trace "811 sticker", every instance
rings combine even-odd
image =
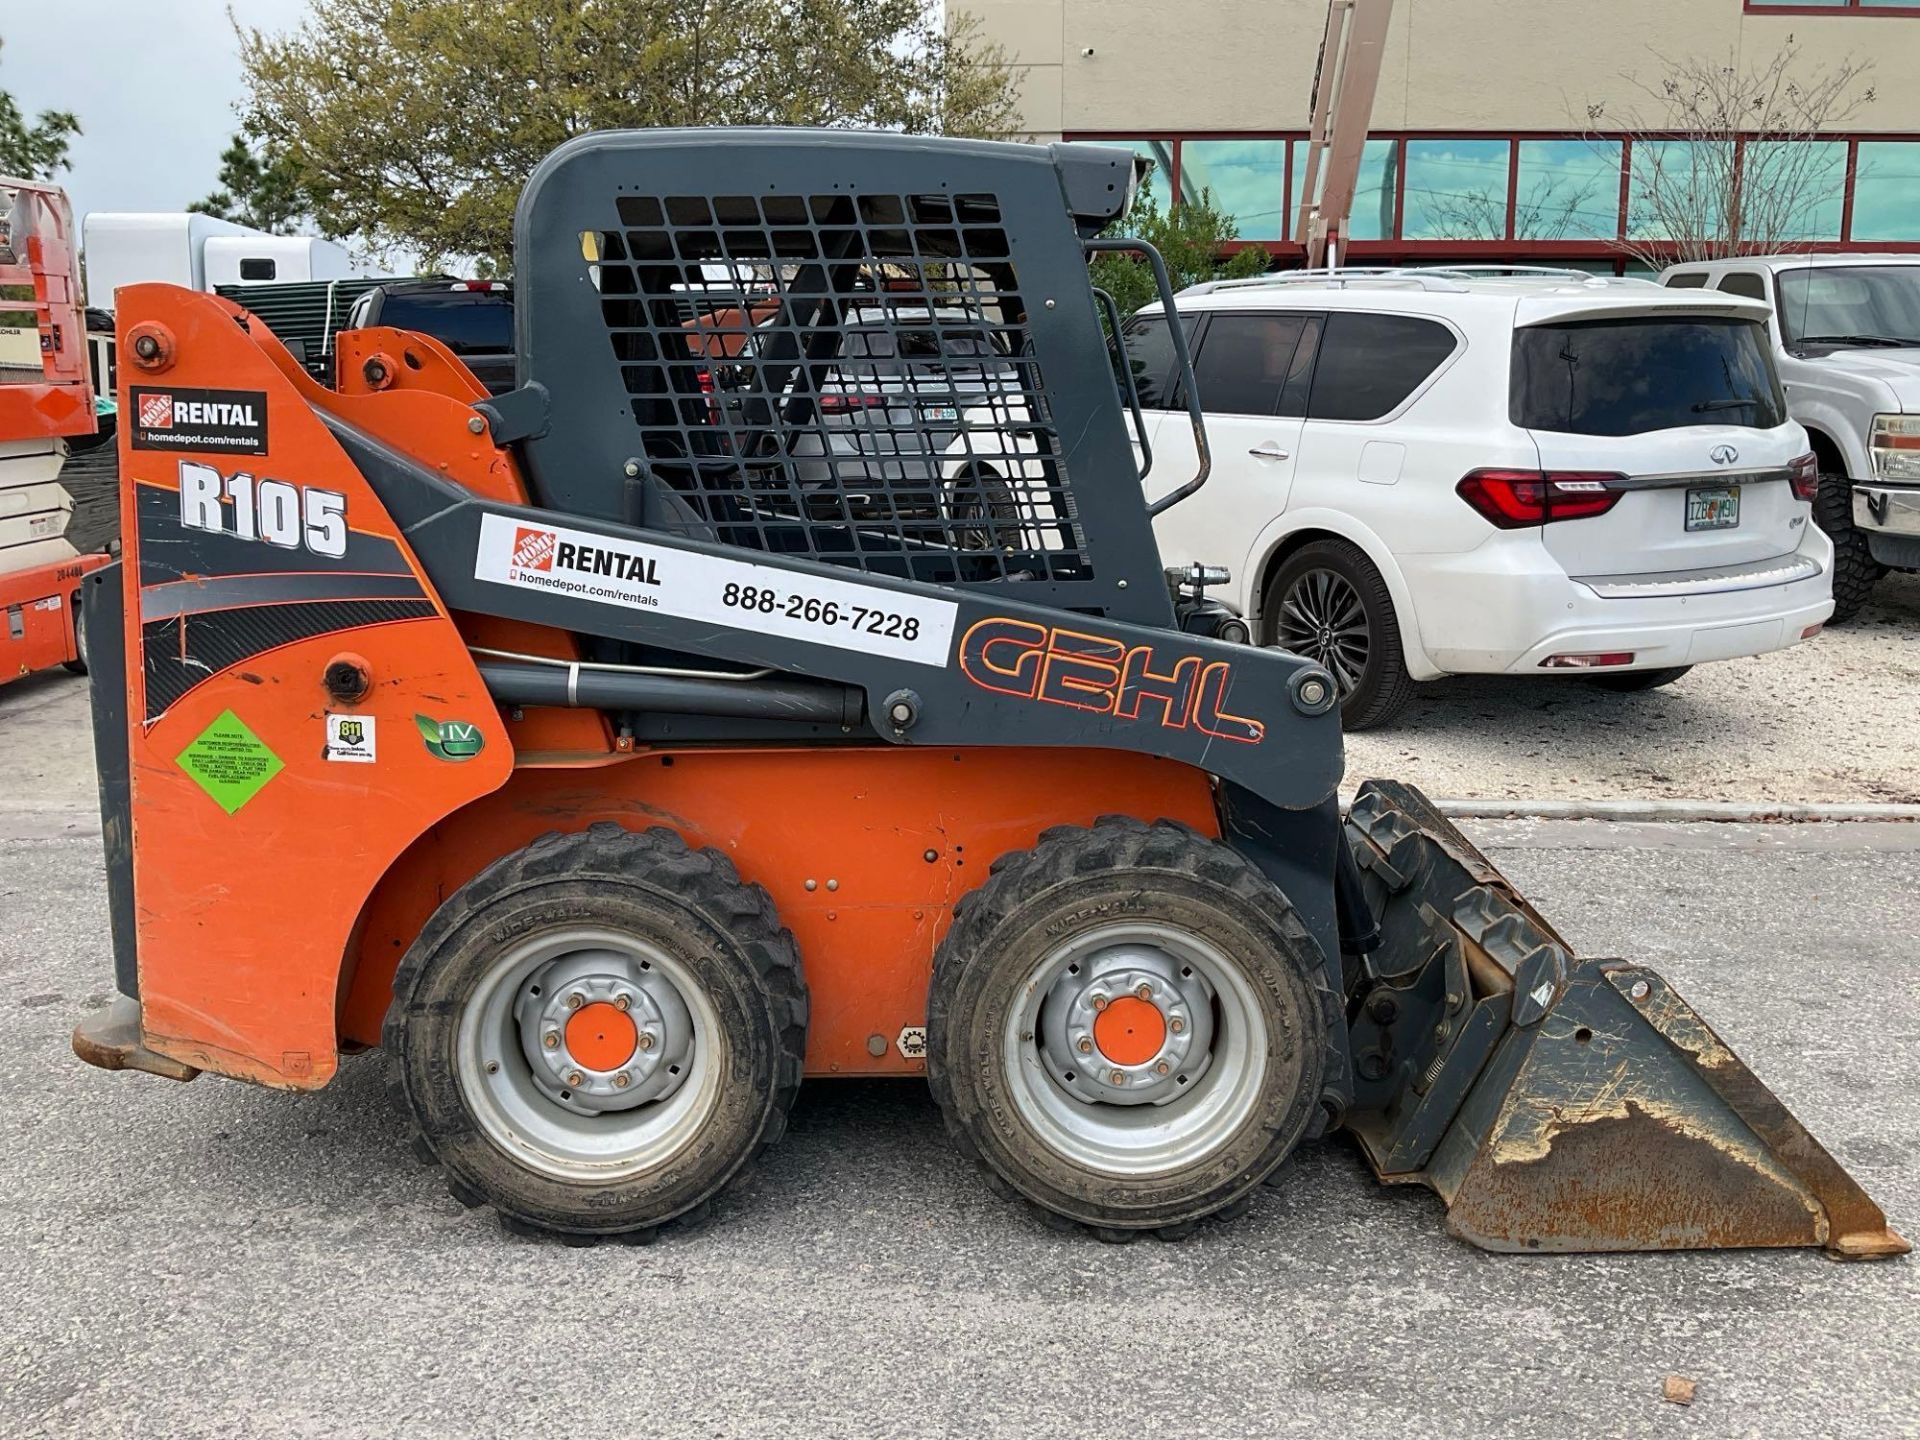
[[[687,553],[559,526],[527,522],[490,514],[483,517],[474,575],[479,580],[699,621],[940,667],[948,662],[957,604],[855,583],[782,571],[755,563]]]

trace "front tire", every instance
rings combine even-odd
[[[1387,724],[1411,701],[1415,683],[1407,673],[1399,624],[1388,588],[1378,570],[1359,548],[1342,539],[1313,540],[1284,558],[1272,579],[1263,604],[1263,644],[1279,646],[1318,663],[1335,678],[1344,730],[1356,731]]]
[[[611,1237],[645,1241],[662,1224],[703,1213],[711,1199],[782,1133],[801,1078],[808,1007],[797,950],[763,889],[743,882],[716,850],[695,851],[664,827],[638,833],[601,822],[582,833],[548,835],[500,859],[452,895],[434,914],[399,966],[385,1032],[396,1094],[413,1123],[416,1154],[443,1169],[450,1191],[466,1205],[491,1204],[509,1230],[557,1235],[573,1244]]]
[[[957,905],[955,922],[936,955],[929,1000],[928,1080],[956,1146],[982,1166],[1000,1193],[1118,1241],[1147,1230],[1178,1237],[1206,1216],[1239,1207],[1303,1136],[1319,1102],[1331,1012],[1319,951],[1286,898],[1242,855],[1179,825],[1109,817],[1088,828],[1056,827],[1030,850],[1001,857],[988,882]]]
[[[1839,624],[1854,618],[1866,604],[1876,583],[1887,571],[1872,556],[1867,538],[1852,522],[1852,481],[1844,474],[1821,473],[1813,507],[1813,519],[1834,543],[1833,599],[1835,608],[1828,623]]]

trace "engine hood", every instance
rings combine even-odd
[[[1837,349],[1812,361],[1833,378],[1848,377],[1878,381],[1891,392],[1901,411],[1920,412],[1920,347],[1908,349]]]

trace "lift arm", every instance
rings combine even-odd
[[[1331,0],[1314,88],[1313,108],[1295,239],[1306,248],[1305,265],[1312,269],[1337,261],[1344,244],[1379,78],[1393,0]]]

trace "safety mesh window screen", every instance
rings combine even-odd
[[[638,431],[638,452],[653,478],[683,501],[689,523],[725,543],[934,583],[1086,580],[1093,575],[999,202],[991,194],[909,195],[832,193],[746,196],[619,196],[620,230],[583,233],[581,248]]]

